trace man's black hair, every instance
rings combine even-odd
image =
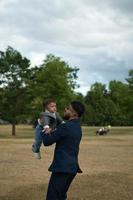
[[[77,101],[72,101],[71,104],[72,108],[75,110],[79,117],[81,117],[83,114],[85,110],[85,108],[83,104],[81,102]]]

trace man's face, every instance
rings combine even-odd
[[[62,117],[66,120],[68,120],[72,117],[78,116],[77,115],[77,114],[75,110],[73,109],[71,105],[69,105],[69,106],[65,108],[64,117]]]
[[[53,113],[57,111],[56,103],[54,102],[52,102],[48,104],[46,109],[50,112]]]

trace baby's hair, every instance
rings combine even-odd
[[[49,104],[51,103],[55,103],[57,102],[53,99],[48,99],[44,101],[43,104],[43,109],[46,109]]]

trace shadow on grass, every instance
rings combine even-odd
[[[7,193],[7,195],[5,196],[0,196],[0,199],[5,200],[44,200],[46,195],[47,187],[47,185],[43,184],[45,185],[41,185],[37,184],[39,185],[30,185],[26,187],[27,186],[20,186],[18,189],[18,187],[14,190],[11,192]]]
[[[109,174],[105,173],[101,173],[103,174],[89,175],[77,175],[77,176],[70,188],[69,192],[68,193],[68,200],[128,200],[132,199],[133,195],[133,188],[132,184],[133,182],[133,178],[130,174],[118,173],[111,173]],[[13,191],[12,192],[7,194],[7,196],[4,196],[0,199],[5,200],[44,200],[46,195],[47,188],[47,184],[41,185],[37,184],[39,185],[31,185],[28,187],[21,187],[17,188]]]
[[[69,200],[131,200],[133,196],[133,184],[132,186],[133,181],[133,177],[131,178],[129,174],[115,173],[110,174],[106,174],[102,173],[104,174],[88,175],[81,175],[77,176],[75,182],[73,183],[69,193]]]

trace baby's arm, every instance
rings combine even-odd
[[[50,127],[49,128],[50,121],[49,117],[44,111],[43,113],[43,120],[42,118],[38,118],[38,124],[42,126],[43,126],[44,129],[43,130],[44,133],[45,129],[49,129]]]
[[[49,124],[50,124],[50,120],[48,115],[47,114],[46,116],[44,112],[44,120],[43,128],[42,132],[50,133],[48,132],[51,131]]]

